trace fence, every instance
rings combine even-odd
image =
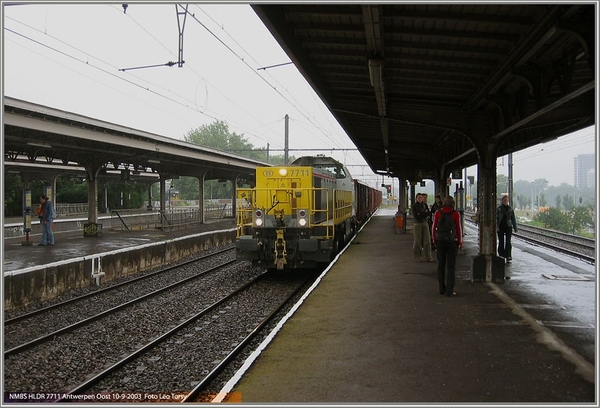
[[[157,228],[164,230],[181,229],[202,223],[200,211],[197,207],[175,207],[164,211],[116,210],[111,210],[110,229],[118,229],[133,230]],[[229,204],[205,205],[205,220],[214,219],[233,218],[233,207]]]
[[[55,205],[55,209],[56,213],[60,216],[85,215],[87,215],[88,211],[88,203],[83,203],[67,204],[59,203]]]

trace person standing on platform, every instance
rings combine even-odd
[[[460,214],[454,208],[455,203],[453,197],[447,195],[443,200],[443,206],[434,215],[432,230],[433,241],[437,248],[439,294],[451,297],[457,295],[454,291],[456,262],[458,251],[462,246],[462,234]]]
[[[506,195],[502,197],[502,204],[497,207],[497,225],[498,247],[498,255],[504,258],[508,264],[512,261],[512,249],[511,240],[513,229],[515,233],[517,230],[516,219],[514,211],[509,204],[509,197]]]
[[[432,231],[433,218],[437,210],[438,211],[443,205],[442,200],[440,195],[435,195],[435,200],[431,207],[431,215],[429,218],[430,221],[429,226],[430,231]],[[431,235],[431,240],[432,250],[436,251],[436,247],[433,241],[433,232]]]
[[[415,262],[421,262],[422,260],[426,260],[430,262],[436,262],[431,256],[431,248],[430,235],[427,220],[431,213],[427,205],[423,203],[423,194],[417,192],[416,201],[411,208],[414,220],[413,225],[413,254]]]
[[[40,218],[40,222],[42,229],[42,235],[41,242],[38,246],[54,245],[54,237],[52,229],[52,224],[55,212],[54,211],[52,203],[47,196],[43,195],[40,198],[41,207]]]

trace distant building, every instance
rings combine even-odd
[[[574,183],[575,187],[594,187],[594,178],[589,177],[591,171],[592,177],[595,175],[595,154],[580,154],[574,158]]]

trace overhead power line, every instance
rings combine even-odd
[[[121,71],[159,67],[166,66],[171,67],[176,64],[181,68],[185,62],[183,59],[183,36],[187,14],[188,5],[186,3],[185,7],[180,4],[175,4],[178,23],[179,35],[179,57],[177,63],[170,61],[164,64],[159,64],[140,66],[128,68],[118,69]],[[126,14],[127,4],[123,4],[124,13]],[[181,7],[182,11],[179,10]],[[183,20],[181,19],[183,16]]]

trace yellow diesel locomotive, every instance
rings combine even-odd
[[[236,251],[238,260],[251,260],[254,265],[278,270],[316,267],[329,262],[355,233],[359,225],[367,219],[381,203],[381,192],[352,179],[346,167],[335,159],[323,156],[309,156],[299,158],[290,165],[270,167],[260,167],[256,169],[256,188],[238,188],[237,193],[237,228]]]

